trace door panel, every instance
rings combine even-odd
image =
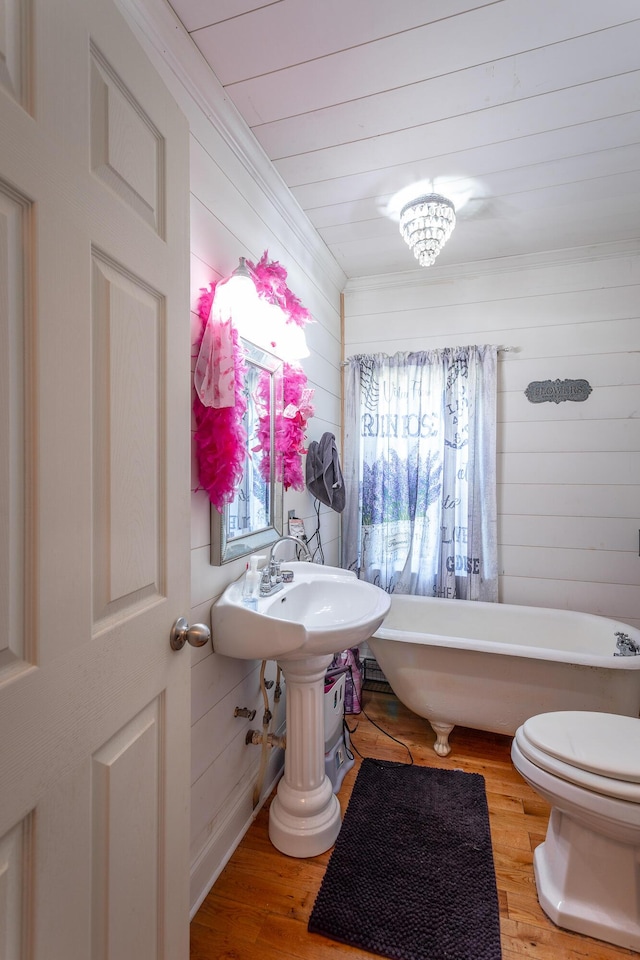
[[[169,649],[170,625],[189,610],[190,345],[189,341],[188,134],[186,122],[110,0],[0,0],[0,369],[0,443],[11,455],[0,464],[0,613],[6,626],[0,649],[0,954],[27,960],[99,958],[103,960],[184,960],[188,954],[188,860],[190,656]]]
[[[3,936],[0,942],[6,957],[21,957],[26,955],[24,949],[27,945],[24,931],[29,929],[31,920],[30,911],[32,887],[30,866],[32,853],[31,842],[33,827],[33,817],[29,815],[0,839],[0,930]]]
[[[91,162],[93,172],[157,231],[160,236],[164,236],[164,203],[165,193],[164,138],[147,115],[144,109],[98,49],[91,45]]]
[[[0,0],[0,87],[26,109],[29,109],[29,65],[32,58],[31,37],[28,27],[28,5],[20,0]]]
[[[24,619],[26,605],[24,576],[27,506],[26,492],[28,487],[25,436],[31,407],[25,394],[25,377],[29,368],[29,344],[30,318],[25,293],[31,255],[30,202],[0,180],[0,450],[6,452],[0,462],[0,611],[6,611],[5,628],[0,635],[0,682],[27,665],[33,651],[28,648],[28,625]]]
[[[162,909],[158,887],[159,867],[159,846],[157,839],[164,816],[161,784],[166,772],[160,769],[163,714],[161,697],[153,702],[95,753],[92,762],[92,800],[93,896],[92,909],[93,959],[116,960],[121,957],[157,957],[158,919]]]
[[[165,509],[161,437],[166,429],[163,393],[165,383],[164,358],[165,305],[162,296],[94,252],[92,301],[93,343],[93,426],[94,630],[108,617],[127,616],[137,608],[161,601],[165,591],[165,542],[161,535]]]

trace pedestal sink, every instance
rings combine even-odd
[[[370,637],[380,625],[389,611],[390,598],[384,591],[339,568],[294,561],[286,565],[294,574],[293,581],[271,596],[259,600],[255,611],[242,603],[242,580],[230,585],[211,609],[213,648],[217,654],[244,659],[275,659],[280,664],[287,684],[286,714],[287,736],[284,774],[270,809],[269,834],[274,846],[287,855],[303,858],[319,855],[333,845],[341,826],[340,807],[324,768],[324,676],[334,654],[354,646]]]

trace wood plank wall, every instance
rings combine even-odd
[[[192,342],[197,336],[201,325],[196,312],[200,289],[234,271],[240,255],[257,262],[265,250],[286,268],[290,287],[316,320],[305,331],[312,356],[302,363],[314,393],[315,417],[309,422],[308,439],[318,439],[325,430],[340,434],[340,297],[346,278],[233,108],[213,75],[170,9],[158,5],[150,22],[137,23],[140,40],[188,119],[190,132],[191,238],[191,317]],[[260,759],[260,748],[244,744],[248,728],[261,725],[263,702],[259,687],[260,662],[247,662],[216,656],[209,645],[192,652],[192,739],[185,747],[192,754],[191,820],[191,905],[195,909],[253,817],[252,796]],[[219,568],[210,565],[210,505],[206,494],[199,490],[194,456],[192,460],[191,558],[191,622],[209,622],[211,607],[226,586],[244,572],[246,557]],[[290,490],[285,497],[284,516],[291,510],[304,520],[308,536],[316,528],[316,513],[309,493]],[[338,561],[339,518],[332,510],[321,508],[322,535],[327,562]],[[265,790],[282,762],[281,751],[275,751],[265,778]],[[274,710],[272,689],[269,697],[276,731],[284,722],[283,702]],[[234,716],[236,705],[258,710],[254,722]],[[275,678],[276,664],[268,664],[267,679]]]
[[[265,249],[288,270],[288,284],[317,320],[305,330],[312,356],[303,365],[314,394],[315,417],[309,422],[308,439],[318,439],[326,429],[339,434],[340,400],[340,331],[339,290],[311,265],[298,239],[282,228],[259,189],[238,163],[225,155],[215,131],[203,128],[192,135],[192,286],[195,309],[198,290],[234,269],[241,254],[257,262]],[[260,758],[260,747],[245,744],[247,729],[260,727],[264,707],[259,688],[259,663],[220,658],[207,647],[193,653],[192,686],[192,906],[196,906],[252,819],[252,795]],[[226,586],[244,572],[247,557],[217,568],[210,565],[210,505],[206,494],[199,489],[195,459],[192,470],[192,621],[209,621],[211,606]],[[284,518],[291,509],[304,521],[308,538],[316,529],[316,515],[308,492],[289,490],[284,497]],[[338,562],[339,516],[324,507],[321,512],[322,541],[327,562]],[[278,706],[273,702],[273,690],[269,693],[274,732],[284,732],[284,699]],[[283,761],[280,750],[272,754],[263,784],[266,790]],[[258,710],[254,723],[234,716],[235,706]],[[277,672],[275,663],[268,663],[266,677],[273,680]],[[192,329],[198,330],[198,318],[192,313]]]
[[[491,343],[516,348],[500,354],[498,393],[498,487],[500,598],[505,602],[572,609],[609,616],[640,627],[640,244],[629,243],[610,248],[575,251],[569,259],[532,258],[426,273],[415,282],[410,275],[382,281],[350,281],[345,292],[345,354],[407,351],[473,343]],[[587,379],[593,390],[587,401],[531,404],[523,393],[531,380]]]

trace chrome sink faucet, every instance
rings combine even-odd
[[[276,560],[274,555],[278,546],[282,543],[289,541],[295,544],[297,548],[301,548],[306,562],[312,562],[311,553],[306,543],[298,538],[290,535],[279,538],[272,544],[269,553],[267,563],[263,569],[260,587],[260,596],[263,597],[269,596],[281,589],[283,580],[282,574],[280,570],[280,565],[281,561]]]

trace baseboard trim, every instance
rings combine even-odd
[[[253,788],[252,779],[249,790],[245,792],[244,802],[229,804],[229,812],[207,843],[191,866],[190,877],[190,921],[194,917],[214,884],[279,780],[283,772],[283,764],[280,764],[263,790],[259,805],[247,815],[246,808],[251,806],[251,792]]]

